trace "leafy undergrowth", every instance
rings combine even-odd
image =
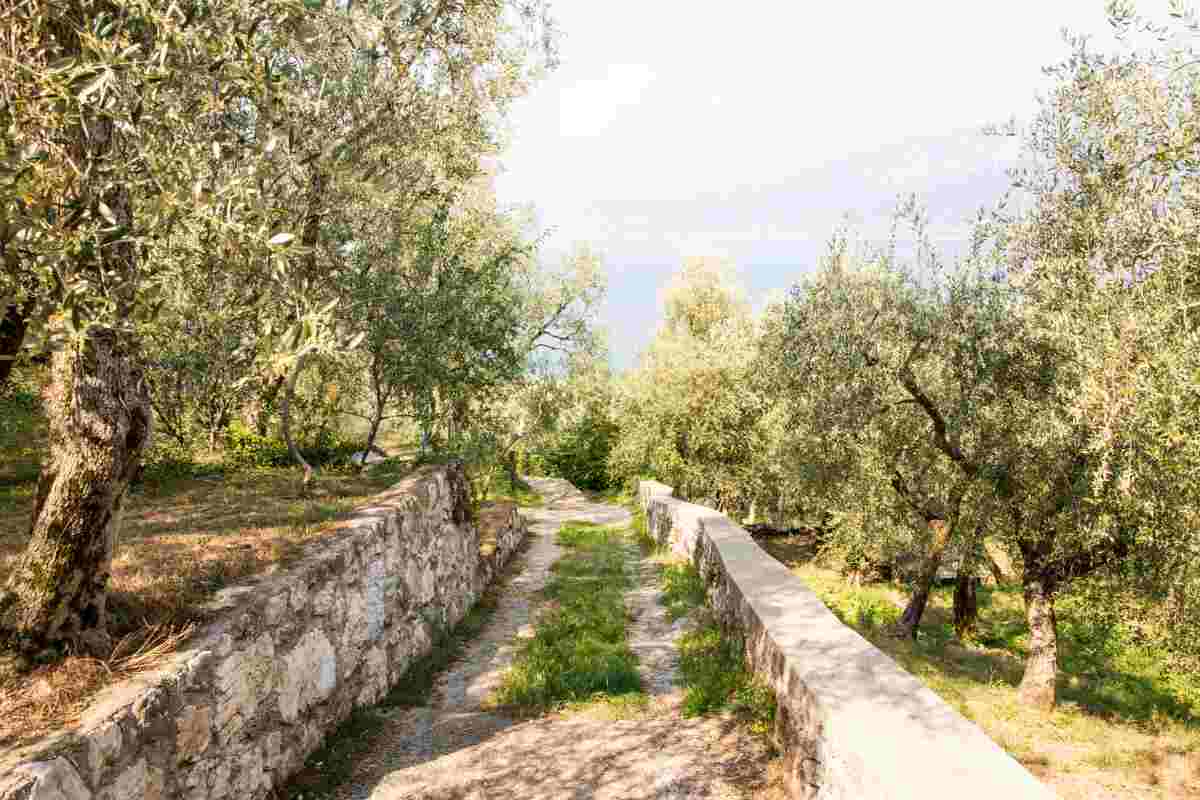
[[[533,714],[573,703],[593,701],[597,695],[616,696],[641,692],[636,658],[626,641],[627,615],[623,597],[632,582],[625,565],[627,553],[623,531],[581,522],[566,522],[558,532],[558,541],[568,552],[552,566],[552,577],[543,592],[547,601],[536,622],[534,635],[522,645],[494,698],[496,705]]]
[[[1135,800],[1178,800],[1200,796],[1200,675],[1170,668],[1167,655],[1137,641],[1119,627],[1091,622],[1079,597],[1066,596],[1058,605],[1060,660],[1059,707],[1050,713],[1027,708],[1016,697],[1029,642],[1021,593],[1016,586],[984,586],[979,590],[980,641],[966,644],[955,639],[952,622],[952,589],[934,591],[917,641],[896,639],[886,630],[899,616],[905,597],[899,589],[887,584],[855,586],[833,571],[796,557],[785,542],[765,541],[761,544],[802,578],[839,618],[880,648],[990,735],[999,744],[1065,799],[1128,798]]]

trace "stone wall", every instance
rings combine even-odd
[[[222,592],[214,605],[219,616],[163,667],[112,687],[93,703],[77,725],[0,759],[0,800],[133,800],[137,798],[262,798],[288,778],[355,707],[377,703],[415,660],[429,651],[436,633],[459,622],[518,546],[525,533],[524,523],[511,506],[491,525],[483,543],[476,525],[468,520],[467,485],[461,466],[438,466],[419,470],[354,514],[338,531],[310,547],[297,565]]]
[[[1055,796],[981,731],[891,659],[837,619],[799,579],[756,544],[746,531],[718,512],[674,498],[671,487],[644,480],[638,490],[650,532],[660,544],[693,561],[708,584],[709,601],[723,624],[743,638],[750,667],[775,690],[778,706],[775,734],[783,750],[788,794],[794,798],[874,800],[1049,800]]]

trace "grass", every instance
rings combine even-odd
[[[706,597],[706,587],[702,578],[694,566],[689,562],[678,560],[669,560],[662,564],[660,571],[660,580],[662,591],[662,604],[666,607],[668,619],[672,622],[687,615],[694,609],[703,605]]]
[[[681,635],[678,641],[680,678],[685,691],[683,709],[685,717],[730,711],[753,733],[767,738],[771,735],[776,706],[774,692],[751,674],[745,662],[742,642],[723,631],[709,610],[705,608],[706,588],[702,577],[691,562],[679,559],[664,560],[660,569],[661,601],[672,621],[702,609],[697,624]]]
[[[979,590],[980,641],[966,644],[955,639],[952,622],[952,589],[934,590],[917,641],[895,639],[885,630],[898,617],[906,596],[888,583],[854,587],[834,571],[815,564],[782,539],[759,542],[804,581],[844,623],[851,626],[987,732],[996,741],[1067,800],[1112,796],[1137,800],[1175,800],[1200,797],[1200,676],[1170,669],[1165,655],[1132,639],[1120,626],[1102,625],[1087,615],[1081,598],[1068,595],[1058,604],[1060,659],[1059,708],[1047,713],[1024,707],[1016,698],[1029,643],[1021,592],[1016,586],[984,586]]]
[[[632,583],[625,564],[627,557],[624,534],[620,530],[582,522],[567,522],[559,529],[558,542],[569,551],[552,566],[552,575],[543,593],[547,601],[535,624],[534,634],[520,649],[494,697],[495,704],[524,713],[535,713],[594,700],[597,695],[617,696],[641,692],[636,657],[626,642],[627,615],[623,596]]]
[[[632,537],[644,554],[649,555],[664,555],[664,549],[649,532],[648,523],[644,510],[638,505],[629,506],[632,516],[630,530]]]
[[[678,641],[680,674],[685,691],[683,710],[685,717],[730,711],[755,734],[767,738],[771,736],[776,710],[775,692],[755,677],[746,666],[741,642],[723,631],[711,615],[706,613],[698,626],[684,633]]]

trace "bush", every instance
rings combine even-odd
[[[262,436],[235,421],[227,429],[225,445],[225,462],[237,468],[274,468],[291,466],[293,462],[285,442],[274,437]],[[315,467],[338,468],[351,466],[351,455],[359,449],[356,443],[342,441],[329,432],[323,432],[316,443],[301,443],[299,449],[305,460]]]
[[[617,434],[617,426],[609,420],[592,415],[586,418],[573,428],[561,434],[553,445],[539,453],[532,453],[526,458],[528,467],[540,474],[566,479],[578,488],[599,491],[605,490],[613,486],[607,467],[607,462]]]
[[[145,452],[142,458],[142,469],[137,482],[141,483],[158,484],[192,477],[201,471],[210,472],[213,470],[204,467],[194,460],[191,450],[172,440],[167,440],[163,437],[159,437]]]

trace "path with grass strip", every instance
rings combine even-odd
[[[630,800],[667,800],[767,798],[767,747],[727,716],[682,717],[682,693],[674,684],[677,668],[675,642],[687,623],[685,618],[672,623],[660,601],[658,566],[629,541],[621,540],[620,554],[633,584],[623,599],[628,610],[627,643],[635,655],[643,693],[621,694],[609,702],[575,703],[531,716],[493,706],[508,669],[534,634],[540,614],[554,611],[542,590],[570,569],[552,566],[571,550],[555,541],[564,522],[583,522],[616,527],[629,525],[630,513],[617,505],[591,502],[566,481],[534,478],[530,484],[545,499],[542,507],[521,510],[530,522],[530,540],[492,596],[488,616],[454,662],[436,677],[427,698],[418,707],[372,710],[378,722],[366,731],[347,731],[356,738],[354,746],[341,750],[345,764],[312,764],[308,770],[330,768],[341,775],[340,783],[304,793],[306,800],[323,797],[381,800],[483,800],[492,798]],[[337,758],[336,742],[324,758]]]

